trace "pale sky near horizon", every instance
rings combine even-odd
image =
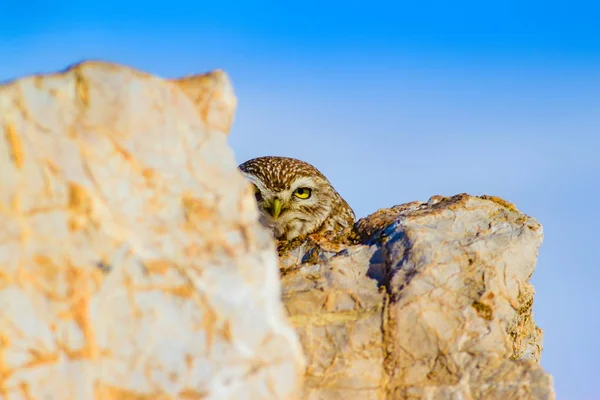
[[[600,327],[600,273],[595,232],[600,221],[600,208],[595,204],[600,188],[600,5],[593,2],[528,2],[506,1],[499,3],[464,2],[399,5],[393,2],[304,2],[297,7],[267,0],[262,7],[239,1],[225,3],[170,2],[168,10],[151,1],[122,3],[111,0],[83,6],[72,2],[32,1],[24,8],[15,0],[0,4],[0,82],[33,73],[55,71],[84,59],[99,59],[126,64],[164,77],[175,77],[222,67],[232,78],[239,103],[230,143],[239,162],[260,155],[285,155],[307,160],[323,171],[361,217],[383,207],[415,200],[426,200],[433,195],[490,194],[504,198],[543,224],[545,237],[532,281],[536,290],[534,319],[545,332],[542,366],[553,375],[558,399],[600,399],[600,346],[596,344]]]

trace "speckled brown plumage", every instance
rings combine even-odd
[[[338,232],[354,224],[355,218],[354,212],[347,203],[338,193],[323,174],[313,166],[305,162],[293,158],[266,156],[249,160],[241,164],[239,168],[249,181],[254,185],[259,209],[261,213],[261,222],[272,229],[275,237],[280,240],[290,240],[303,235],[330,231]],[[280,213],[277,212],[276,202],[280,207]],[[308,193],[310,193],[308,198],[300,198]]]

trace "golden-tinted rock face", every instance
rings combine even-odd
[[[449,198],[435,195],[426,203],[414,202],[380,210],[356,223],[359,243],[335,248],[314,238],[282,255],[281,260],[284,304],[299,334],[308,362],[303,398],[310,399],[550,399],[554,398],[552,378],[538,364],[542,347],[542,332],[532,319],[533,288],[529,282],[543,237],[541,225],[534,219],[519,212],[509,203],[492,196],[475,197],[464,194]]]
[[[226,142],[237,101],[226,74],[221,71],[171,82],[122,66],[99,62],[85,62],[56,74],[23,78],[0,86],[0,319],[0,399],[169,399],[291,399],[302,385],[303,359],[298,339],[281,306],[276,251],[269,233],[260,226],[254,200]]]
[[[237,102],[233,89],[225,72],[220,70],[216,70],[206,74],[189,76],[172,81],[180,87],[193,102],[202,119],[208,126],[228,134],[234,119],[234,114]]]

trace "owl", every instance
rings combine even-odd
[[[293,158],[266,156],[248,160],[238,167],[242,173],[254,186],[256,200],[261,214],[260,220],[262,224],[272,229],[275,239],[288,241],[303,235],[332,231],[336,233],[354,224],[355,214],[348,204],[338,193],[323,174],[313,166],[305,162]]]

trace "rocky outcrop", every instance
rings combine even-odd
[[[253,197],[226,142],[236,102],[229,80],[221,71],[171,82],[124,67],[89,61],[57,74],[28,77],[0,86],[0,352],[0,399],[293,399],[301,386],[304,362],[298,339],[281,306],[276,250],[269,233],[259,225]]]
[[[552,379],[538,364],[542,346],[542,332],[533,322],[532,311],[534,291],[530,281],[543,235],[541,225],[534,219],[521,213],[512,205],[496,197],[459,195],[449,198],[435,196],[426,203],[415,202],[379,211],[357,222],[357,238],[333,241],[315,236],[302,243],[290,243],[281,249],[281,261],[284,304],[299,334],[308,363],[302,399],[554,399]]]
[[[449,198],[437,196],[425,203],[415,202],[379,211],[357,223],[353,231],[337,237],[319,235],[281,245],[279,261],[271,234],[260,225],[252,190],[239,172],[226,142],[237,101],[227,75],[221,71],[169,81],[121,66],[89,61],[53,75],[33,76],[0,85],[0,398],[13,399],[501,399],[554,399],[551,377],[538,366],[543,335],[532,319],[533,289],[529,282],[543,236],[540,224],[500,198],[460,195]]]

